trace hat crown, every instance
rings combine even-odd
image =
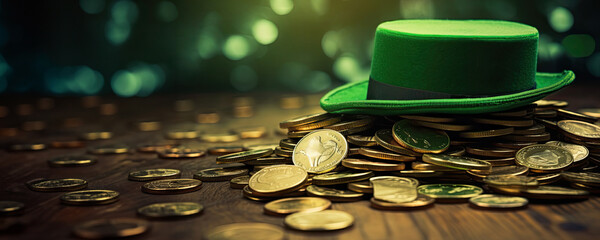
[[[408,89],[464,96],[489,96],[514,93],[534,89],[537,59],[537,47],[539,34],[536,28],[523,24],[505,21],[483,20],[399,20],[380,24],[376,31],[372,65],[371,66],[371,79],[377,82]],[[412,95],[405,98],[415,99]],[[403,99],[401,95],[394,99]]]

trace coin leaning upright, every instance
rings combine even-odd
[[[331,170],[337,166],[346,156],[348,151],[348,145],[344,136],[337,131],[326,129],[312,131],[306,135],[297,143],[292,155],[292,160],[295,165],[301,167],[310,173],[323,173]]]

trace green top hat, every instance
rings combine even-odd
[[[515,22],[484,20],[399,20],[380,24],[376,31],[370,79],[341,86],[329,92],[321,100],[321,106],[325,111],[337,113],[388,115],[418,113],[438,113],[471,114],[500,111],[530,104],[571,83],[575,77],[572,71],[566,70],[561,73],[536,73],[538,30],[533,27]]]

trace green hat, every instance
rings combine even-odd
[[[388,115],[418,113],[438,113],[471,114],[500,111],[530,104],[571,83],[575,77],[572,71],[566,70],[561,73],[536,73],[538,30],[533,27],[515,22],[484,20],[399,20],[381,23],[376,31],[370,79],[341,86],[327,93],[321,100],[321,106],[325,111],[338,113]]]

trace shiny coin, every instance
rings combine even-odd
[[[282,240],[286,238],[284,230],[280,227],[275,225],[263,223],[235,223],[233,224],[223,225],[210,229],[205,235],[204,233],[203,239],[208,240],[236,240],[240,239],[249,240]]]
[[[317,113],[315,114],[307,115],[284,121],[280,123],[280,128],[287,128],[294,127],[306,124],[323,120],[328,118],[332,116],[331,114],[325,113]]]
[[[5,216],[18,214],[22,212],[25,206],[23,203],[15,201],[0,201],[0,216]]]
[[[141,121],[136,123],[138,130],[143,131],[155,131],[160,130],[161,126],[161,123],[158,121]]]
[[[594,140],[600,140],[600,126],[592,124],[585,122],[573,120],[562,120],[557,123],[558,127],[564,132],[579,138]]]
[[[370,178],[370,181],[373,186],[374,193],[373,196],[375,199],[388,202],[398,203],[402,203],[414,201],[417,197],[417,191],[416,189],[419,183],[416,179],[412,178],[408,178],[391,176],[379,176]]]
[[[362,159],[347,158],[342,160],[342,165],[348,168],[356,169],[360,170],[377,171],[397,171],[405,169],[405,163],[393,163],[379,162]]]
[[[200,180],[209,182],[224,181],[228,181],[236,177],[248,174],[248,169],[244,167],[225,167],[221,168],[216,168],[204,169],[199,171],[195,173],[193,177]]]
[[[527,198],[542,199],[551,199],[556,200],[563,199],[567,200],[568,199],[572,200],[575,199],[585,199],[589,197],[589,191],[568,188],[556,186],[539,186],[538,188],[526,189],[521,189],[520,194]]]
[[[82,139],[87,140],[102,140],[109,139],[113,137],[113,133],[112,132],[104,131],[99,131],[95,132],[87,132],[82,134],[81,137]]]
[[[144,206],[137,209],[137,213],[145,217],[154,218],[166,218],[181,217],[193,215],[200,213],[204,208],[201,204],[194,202],[169,202],[165,203],[157,203]]]
[[[440,172],[441,172],[462,173],[463,171],[452,168],[422,162],[418,161],[416,161],[411,163],[411,168],[414,170],[432,170]]]
[[[463,200],[465,201],[470,198],[480,195],[483,191],[482,189],[476,186],[469,185],[463,184],[431,184],[427,185],[422,185],[417,188],[417,192],[420,194],[423,194],[435,199],[438,201],[459,201]]]
[[[357,119],[346,121],[340,122],[327,126],[323,127],[326,129],[329,129],[341,132],[347,131],[351,129],[361,128],[362,127],[370,125],[374,122],[374,118],[373,117],[369,117],[359,116],[361,117],[356,117]]]
[[[87,221],[78,225],[73,228],[73,234],[79,237],[89,239],[97,239],[118,238],[129,237],[139,235],[149,230],[151,226],[149,222],[141,219],[127,218],[114,218],[112,219],[104,219]]]
[[[295,165],[301,167],[310,173],[321,173],[329,171],[336,167],[347,154],[348,150],[348,145],[344,136],[338,132],[333,130],[324,129],[322,130],[316,130],[308,134],[301,139],[293,150],[292,160]]]
[[[541,124],[536,124],[532,126],[525,128],[515,128],[513,132],[513,134],[521,135],[525,135],[540,134],[545,132],[545,126]]]
[[[138,152],[147,153],[155,153],[160,151],[178,146],[179,145],[174,143],[168,142],[160,142],[158,143],[152,143],[142,144],[138,146],[137,150]]]
[[[166,133],[166,137],[169,139],[181,140],[182,139],[193,139],[198,138],[198,132],[195,130],[176,130],[174,131],[170,131]]]
[[[517,149],[502,148],[493,147],[479,146],[467,146],[466,148],[466,152],[473,155],[487,157],[514,157],[517,151]]]
[[[588,172],[563,172],[562,171],[561,176],[568,181],[596,187],[600,187],[600,173]]]
[[[413,156],[409,156],[398,154],[391,152],[367,148],[360,148],[359,150],[359,154],[369,157],[378,159],[396,161],[413,161],[417,159]]]
[[[579,109],[578,112],[584,114],[588,116],[599,118],[600,118],[600,108],[586,108],[582,109]]]
[[[231,179],[230,182],[230,187],[234,189],[242,189],[247,186],[248,186],[250,178],[250,176],[248,175],[242,175],[244,176],[239,176]]]
[[[129,180],[138,181],[150,181],[162,179],[166,179],[177,178],[181,176],[181,172],[182,171],[175,169],[156,168],[158,169],[148,169],[133,171],[129,173],[128,178]]]
[[[263,157],[253,160],[251,160],[243,162],[245,165],[258,166],[272,165],[287,164],[293,164],[292,160],[291,158],[283,157]]]
[[[355,145],[365,147],[375,146],[378,144],[377,143],[374,136],[373,136],[351,135],[346,137],[348,142]]]
[[[422,158],[424,162],[440,166],[446,167],[463,170],[477,169],[478,170],[491,170],[491,164],[487,162],[477,159],[468,157],[460,156],[454,156],[443,154],[424,154]]]
[[[542,99],[535,102],[533,103],[536,104],[538,108],[549,108],[547,107],[556,108],[563,108],[568,106],[568,102],[564,101],[554,100],[550,100]]]
[[[244,197],[251,200],[255,201],[266,202],[271,201],[282,198],[293,197],[298,197],[305,196],[306,194],[306,188],[302,187],[305,185],[298,189],[294,191],[281,193],[279,194],[273,195],[266,197],[263,195],[257,194],[248,186],[243,187],[242,192]]]
[[[295,147],[297,143],[297,141],[292,139],[281,139],[279,143],[279,147],[283,148],[284,149],[293,150]]]
[[[490,175],[483,178],[483,182],[489,185],[492,185],[498,187],[522,188],[533,188],[538,187],[539,183],[536,178],[532,177],[525,176],[519,175]]]
[[[86,156],[67,156],[65,157],[56,158],[48,160],[48,164],[52,167],[71,167],[86,166],[94,164],[98,161],[94,158]]]
[[[557,111],[553,109],[544,109],[536,108],[534,115],[538,120],[542,118],[547,119],[551,119],[557,117]]]
[[[242,162],[260,158],[268,156],[272,154],[274,150],[270,149],[260,149],[256,150],[252,150],[241,152],[230,154],[219,156],[216,159],[217,164],[232,163]]]
[[[129,147],[125,145],[120,144],[117,144],[113,145],[106,145],[95,147],[88,149],[88,153],[93,154],[101,155],[106,154],[121,154],[126,153],[129,151]]]
[[[313,130],[331,125],[337,123],[341,121],[341,117],[332,117],[319,121],[305,124],[293,127],[289,127],[288,130],[291,131],[300,131]]]
[[[163,179],[159,180],[156,180],[146,183],[142,186],[142,192],[153,194],[178,194],[191,192],[199,190],[202,184],[201,180],[193,179]]]
[[[514,133],[514,128],[510,127],[506,128],[490,129],[484,130],[470,131],[466,131],[458,133],[458,136],[464,138],[485,138],[502,136]]]
[[[598,121],[598,118],[596,117],[590,116],[575,112],[570,111],[563,109],[558,109],[557,112],[558,115],[564,118],[575,120],[583,121],[591,123],[594,123]]]
[[[539,144],[536,142],[514,142],[511,141],[507,142],[496,142],[492,143],[493,146],[503,148],[516,149],[518,150],[524,147],[536,144]]]
[[[207,152],[212,155],[216,155],[218,156],[235,153],[244,151],[244,149],[242,147],[238,146],[230,146],[226,147],[213,147],[208,149]]]
[[[574,162],[578,162],[588,157],[589,153],[589,151],[585,146],[574,144],[558,141],[550,141],[544,144],[549,145],[558,146],[566,149],[572,154]]]
[[[96,205],[107,204],[115,202],[118,200],[120,194],[118,192],[110,190],[82,190],[80,191],[69,192],[62,195],[60,199],[62,203],[72,205]]]
[[[196,115],[196,122],[206,124],[210,124],[217,123],[221,120],[220,119],[219,113],[215,112],[201,112]]]
[[[561,180],[561,174],[559,173],[551,173],[549,174],[535,175],[531,175],[531,177],[534,177],[538,181],[540,185],[545,185],[553,183],[558,181]]]
[[[81,179],[69,178],[65,178],[63,179],[35,179],[27,182],[26,184],[28,188],[34,191],[47,192],[67,191],[71,191],[78,190],[86,188],[88,184],[85,180]]]
[[[293,139],[298,139],[303,137],[313,131],[309,130],[306,130],[304,131],[290,131],[287,133],[287,137]]]
[[[306,171],[303,168],[291,165],[280,165],[265,168],[259,171],[250,178],[249,186],[255,195],[272,196],[294,191],[301,187],[306,182],[308,175]]]
[[[14,151],[36,151],[45,150],[47,147],[47,145],[43,143],[29,143],[25,144],[13,144],[9,146],[9,150]]]
[[[374,175],[372,171],[344,171],[340,172],[333,172],[317,175],[312,178],[312,184],[319,185],[330,185],[343,184],[352,182],[356,182],[366,180],[370,178]]]
[[[435,199],[432,198],[426,195],[419,194],[415,200],[408,202],[404,202],[400,203],[390,202],[379,200],[374,197],[370,199],[371,205],[373,208],[383,210],[408,210],[421,209],[430,206],[434,203]]]
[[[297,197],[295,198],[286,198],[272,201],[264,205],[264,211],[266,214],[277,215],[285,215],[294,213],[299,212],[312,212],[321,211],[327,209],[331,206],[331,201],[323,198],[315,197]]]
[[[258,126],[260,127],[249,127],[237,128],[232,131],[236,133],[237,133],[241,139],[252,139],[261,138],[265,136],[267,132],[267,131],[266,127]]]
[[[477,180],[481,180],[486,177],[488,176],[501,175],[526,175],[529,169],[527,167],[518,165],[512,165],[510,166],[494,166],[489,170],[468,170],[467,173],[469,174]]]
[[[477,207],[486,208],[508,209],[511,208],[520,208],[525,206],[528,204],[528,200],[525,198],[514,196],[508,196],[492,194],[484,194],[469,199],[470,204]]]
[[[308,196],[312,196],[325,198],[335,202],[350,202],[357,201],[361,200],[364,194],[362,193],[347,190],[343,190],[325,187],[322,187],[314,185],[310,185],[306,188]]]
[[[282,157],[291,158],[293,154],[293,150],[285,149],[280,147],[276,147],[274,151],[275,155]]]
[[[177,147],[169,148],[158,151],[157,152],[157,153],[160,158],[171,159],[175,159],[196,158],[201,157],[205,155],[207,153],[203,150],[185,147],[183,146],[179,146]]]
[[[308,231],[316,231],[337,230],[341,229],[346,228],[352,225],[354,221],[354,217],[346,212],[335,210],[323,210],[325,211],[313,212],[300,212],[289,215],[285,218],[284,223],[289,227],[297,230]]]
[[[450,143],[449,136],[445,132],[431,129],[410,124],[409,120],[402,120],[395,123],[393,127],[393,137],[398,143],[404,147],[417,152],[426,153],[439,153],[445,151],[449,147]]]
[[[362,193],[367,193],[372,194],[373,192],[373,187],[370,181],[359,181],[361,182],[356,182],[348,183],[347,188],[352,191]]]
[[[236,134],[230,133],[216,133],[212,134],[202,134],[199,139],[205,142],[218,143],[228,143],[237,141],[241,138]]]
[[[461,146],[451,146],[450,148],[443,152],[445,154],[455,156],[463,156],[466,152],[466,151],[465,147]]]
[[[271,149],[274,150],[280,144],[274,143],[272,144],[254,144],[250,145],[246,144],[243,146],[244,150],[248,151],[251,150]]]
[[[564,148],[556,146],[546,145],[538,144],[540,145],[534,145],[523,148],[517,152],[516,157],[516,163],[530,168],[533,172],[542,172],[557,171],[563,169],[567,167],[573,163],[573,157],[571,153]]]
[[[484,124],[496,125],[512,127],[528,127],[533,125],[534,124],[534,120],[530,119],[503,119],[497,118],[499,119],[481,118],[472,118],[472,121],[477,123]]]
[[[394,140],[393,134],[391,129],[379,129],[375,134],[374,138],[378,145],[379,145],[391,151],[405,155],[409,156],[413,156],[417,157],[422,155],[422,153],[418,153],[401,146],[396,140]]]

